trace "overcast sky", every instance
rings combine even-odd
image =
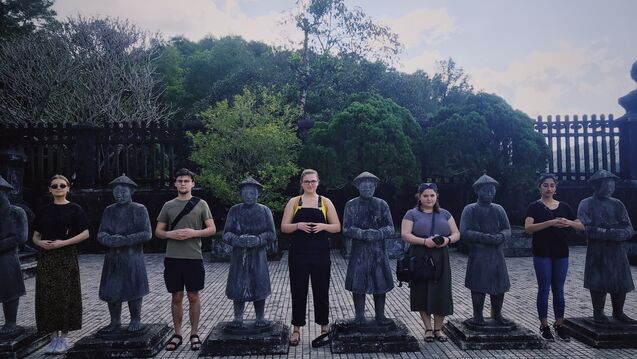
[[[637,0],[454,0],[413,0],[373,1],[345,0],[349,7],[358,6],[375,20],[391,27],[405,46],[405,50],[395,68],[410,73],[420,68],[432,74],[435,70],[435,61],[451,57],[468,72],[475,88],[503,96],[512,106],[532,116],[554,114],[608,114],[621,115],[625,113],[616,100],[637,87],[629,75],[630,67],[637,59]],[[166,39],[179,34],[196,41],[207,35],[218,37],[230,34],[240,35],[246,39],[263,41],[275,45],[289,45],[290,40],[298,39],[300,35],[293,27],[280,24],[285,15],[295,7],[295,0],[102,0],[98,1],[76,0],[55,0],[54,8],[61,19],[76,15],[91,16],[95,15],[127,18],[144,29],[161,32]]]

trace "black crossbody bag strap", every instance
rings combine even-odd
[[[193,208],[197,205],[200,200],[200,198],[196,197],[193,196],[186,204],[182,210],[173,221],[170,226],[169,230],[173,230],[174,228],[183,217],[191,212]]]

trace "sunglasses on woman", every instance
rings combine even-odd
[[[435,191],[437,190],[437,185],[434,183],[421,183],[419,187],[422,190],[431,189]]]
[[[50,185],[50,188],[53,189],[59,189],[57,188],[63,189],[67,188],[67,185],[65,184],[54,184]]]

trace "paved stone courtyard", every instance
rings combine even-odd
[[[637,349],[596,349],[574,340],[570,342],[554,341],[547,350],[461,351],[450,341],[443,343],[427,343],[423,342],[424,328],[417,314],[409,311],[408,288],[404,286],[390,292],[387,297],[387,316],[402,320],[420,343],[420,352],[393,355],[379,354],[362,354],[334,355],[334,357],[355,358],[524,358],[637,358]],[[537,332],[538,324],[535,307],[536,285],[531,257],[507,258],[512,287],[510,292],[505,296],[504,314],[520,325]],[[107,324],[109,317],[106,304],[98,299],[97,295],[103,259],[103,255],[81,255],[80,260],[84,313],[82,330],[70,333],[71,343]],[[216,323],[232,319],[232,302],[225,297],[225,286],[228,269],[228,263],[206,263],[206,287],[202,293],[202,310],[200,330],[202,340],[206,337]],[[147,261],[151,292],[144,300],[143,319],[144,323],[159,322],[171,323],[169,303],[170,297],[163,284],[163,256],[159,254],[148,254]],[[572,247],[569,272],[566,284],[566,317],[590,316],[592,312],[589,294],[582,286],[586,247]],[[287,252],[280,261],[269,263],[273,294],[266,302],[266,314],[270,320],[279,320],[289,325],[291,314],[288,283]],[[338,251],[332,251],[332,277],[330,293],[330,320],[353,317],[353,306],[350,293],[344,289],[346,262]],[[463,320],[471,315],[470,292],[463,286],[467,257],[452,249],[451,259],[455,313],[452,317]],[[302,341],[298,347],[290,347],[288,357],[317,358],[333,357],[328,347],[313,349],[310,345],[311,340],[319,334],[320,327],[314,324],[312,302],[308,306],[309,324],[302,331]],[[21,299],[18,322],[22,325],[35,325],[34,310],[34,294],[35,278],[26,280],[27,295]],[[161,351],[156,358],[195,358],[198,353],[190,350],[186,342],[175,352]],[[626,301],[626,314],[637,319],[637,293],[630,292]],[[43,355],[43,347],[29,358],[51,358]],[[369,295],[367,309],[369,317],[373,315],[372,299]],[[248,318],[254,318],[254,309],[249,304],[245,313]],[[123,319],[126,324],[128,320],[127,306],[123,307]],[[189,325],[185,319],[184,334],[189,335]],[[633,278],[637,278],[637,267],[632,267]],[[553,323],[552,312],[549,308],[549,322]],[[610,299],[605,310],[610,313]]]

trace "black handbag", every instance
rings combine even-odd
[[[399,282],[398,286],[401,287],[403,282],[421,281],[435,279],[436,277],[436,268],[431,255],[427,254],[423,256],[405,256],[397,260],[396,271],[396,277]],[[435,211],[432,215],[432,220],[430,236],[434,235]]]

